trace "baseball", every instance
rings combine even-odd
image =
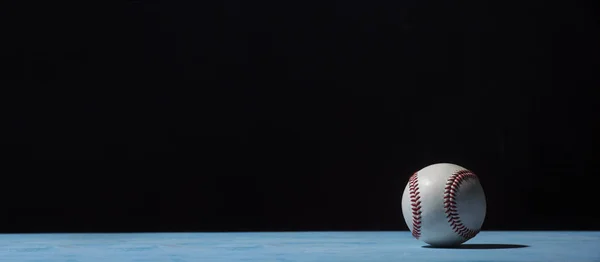
[[[470,171],[458,165],[447,163],[438,163],[426,167],[418,171],[411,176],[402,196],[402,210],[405,221],[414,237],[432,246],[446,247],[457,246],[476,236],[480,230],[486,215],[486,201],[483,189],[477,176]]]

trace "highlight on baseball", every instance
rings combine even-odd
[[[467,169],[451,163],[436,163],[428,166],[414,173],[409,179],[402,196],[402,211],[406,224],[415,238],[432,246],[443,247],[458,246],[473,238],[479,233],[484,221],[486,213],[486,200],[484,192],[478,177],[474,173]]]

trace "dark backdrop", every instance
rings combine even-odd
[[[320,1],[195,1],[185,4],[130,1],[115,5],[65,4],[9,5],[2,8],[4,70],[1,90],[0,225],[1,232],[124,231],[321,230],[406,230],[400,207],[400,196],[410,174],[435,162],[452,162],[471,169],[479,175],[489,201],[485,230],[560,229],[599,229],[596,212],[598,204],[598,101],[599,39],[596,6],[582,2],[519,1],[519,5],[502,1],[404,1]]]

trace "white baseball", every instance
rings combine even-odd
[[[486,215],[486,201],[483,189],[477,176],[470,171],[458,165],[447,163],[439,163],[425,167],[411,176],[402,196],[402,211],[407,225],[415,238],[433,246],[457,246],[476,236],[480,230]]]

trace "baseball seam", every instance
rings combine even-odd
[[[409,189],[411,205],[412,215],[412,235],[417,239],[419,239],[421,234],[421,204],[419,192],[418,178],[418,174],[414,173],[409,180]]]
[[[447,214],[448,222],[455,233],[466,240],[470,239],[476,236],[479,232],[479,230],[470,229],[463,224],[460,219],[459,213],[457,209],[457,205],[456,198],[457,193],[461,184],[465,181],[473,179],[477,179],[477,176],[473,173],[467,170],[460,170],[449,177],[446,184],[444,196],[444,203],[445,213]]]

